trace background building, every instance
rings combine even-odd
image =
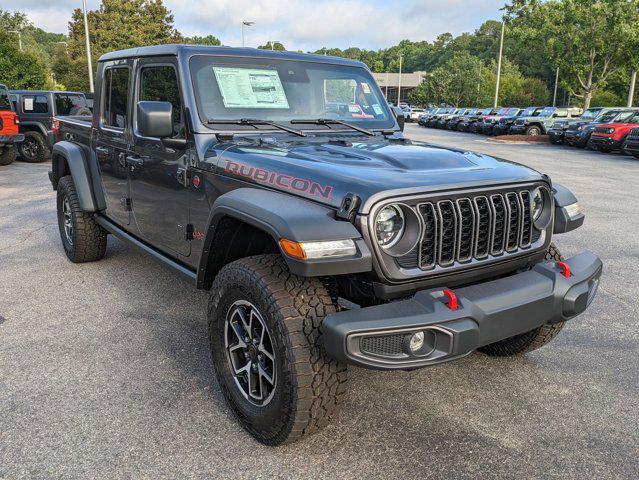
[[[375,79],[385,95],[386,95],[388,101],[397,104],[397,93],[399,85],[400,73],[373,73]],[[401,97],[400,102],[407,102],[410,91],[417,87],[427,75],[427,72],[421,71],[410,73],[401,73]]]

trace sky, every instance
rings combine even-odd
[[[347,48],[353,46],[375,50],[393,45],[404,39],[433,41],[440,33],[449,32],[455,35],[474,30],[486,20],[499,18],[505,0],[243,0],[163,0],[174,15],[176,28],[185,36],[204,35],[211,34],[221,39],[223,44],[233,46],[241,45],[241,21],[252,21],[256,24],[246,30],[247,46],[257,46],[270,40],[282,42],[289,50],[316,50],[323,47]],[[51,32],[66,33],[73,8],[81,7],[82,0],[2,0],[0,8],[11,11],[18,10],[24,12],[35,25]],[[100,0],[87,0],[88,9],[97,9]]]

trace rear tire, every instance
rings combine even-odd
[[[59,230],[65,252],[69,260],[74,263],[80,263],[96,261],[101,259],[105,256],[107,241],[107,232],[95,220],[92,214],[81,210],[75,187],[71,176],[64,176],[59,180],[57,190],[57,211]]]
[[[44,137],[40,132],[25,132],[25,139],[19,144],[18,149],[22,160],[29,163],[41,163],[47,161],[50,157],[50,150]]]
[[[331,299],[323,284],[317,279],[299,277],[291,273],[280,255],[260,255],[238,260],[227,265],[216,275],[208,308],[209,334],[213,361],[218,383],[238,422],[258,441],[267,445],[290,443],[325,426],[336,413],[345,389],[347,374],[346,366],[328,357],[320,343],[322,322],[325,316],[336,311]],[[256,322],[248,326],[237,320],[248,316]],[[269,342],[262,342],[263,330],[267,331]],[[273,359],[265,353],[258,355],[270,349]],[[243,310],[244,314],[235,314],[238,308]],[[270,373],[271,382],[262,372]],[[259,325],[258,331],[254,333],[254,325]]]
[[[539,327],[528,332],[487,345],[478,349],[481,352],[491,356],[511,356],[526,353],[540,348],[548,343],[557,336],[564,326],[566,322],[560,322],[555,324],[547,324]],[[560,252],[554,244],[551,244],[545,256],[545,261],[562,261],[562,257]]]
[[[8,165],[14,162],[16,157],[16,151],[14,145],[5,145],[4,147],[0,147],[0,166]]]

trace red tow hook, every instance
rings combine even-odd
[[[571,275],[571,271],[570,266],[566,263],[561,261],[557,261],[556,264],[561,270],[561,274],[568,279]]]
[[[445,304],[449,309],[453,310],[457,310],[458,308],[458,299],[456,295],[452,290],[448,289],[443,289],[443,294],[447,297],[448,301]]]

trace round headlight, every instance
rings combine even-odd
[[[544,209],[545,201],[543,193],[541,189],[537,188],[533,194],[532,205],[533,221],[537,221],[541,215]]]
[[[390,205],[383,208],[377,215],[375,223],[375,229],[377,240],[380,246],[384,248],[390,248],[398,243],[402,236],[405,226],[404,215],[401,208],[395,205]]]

